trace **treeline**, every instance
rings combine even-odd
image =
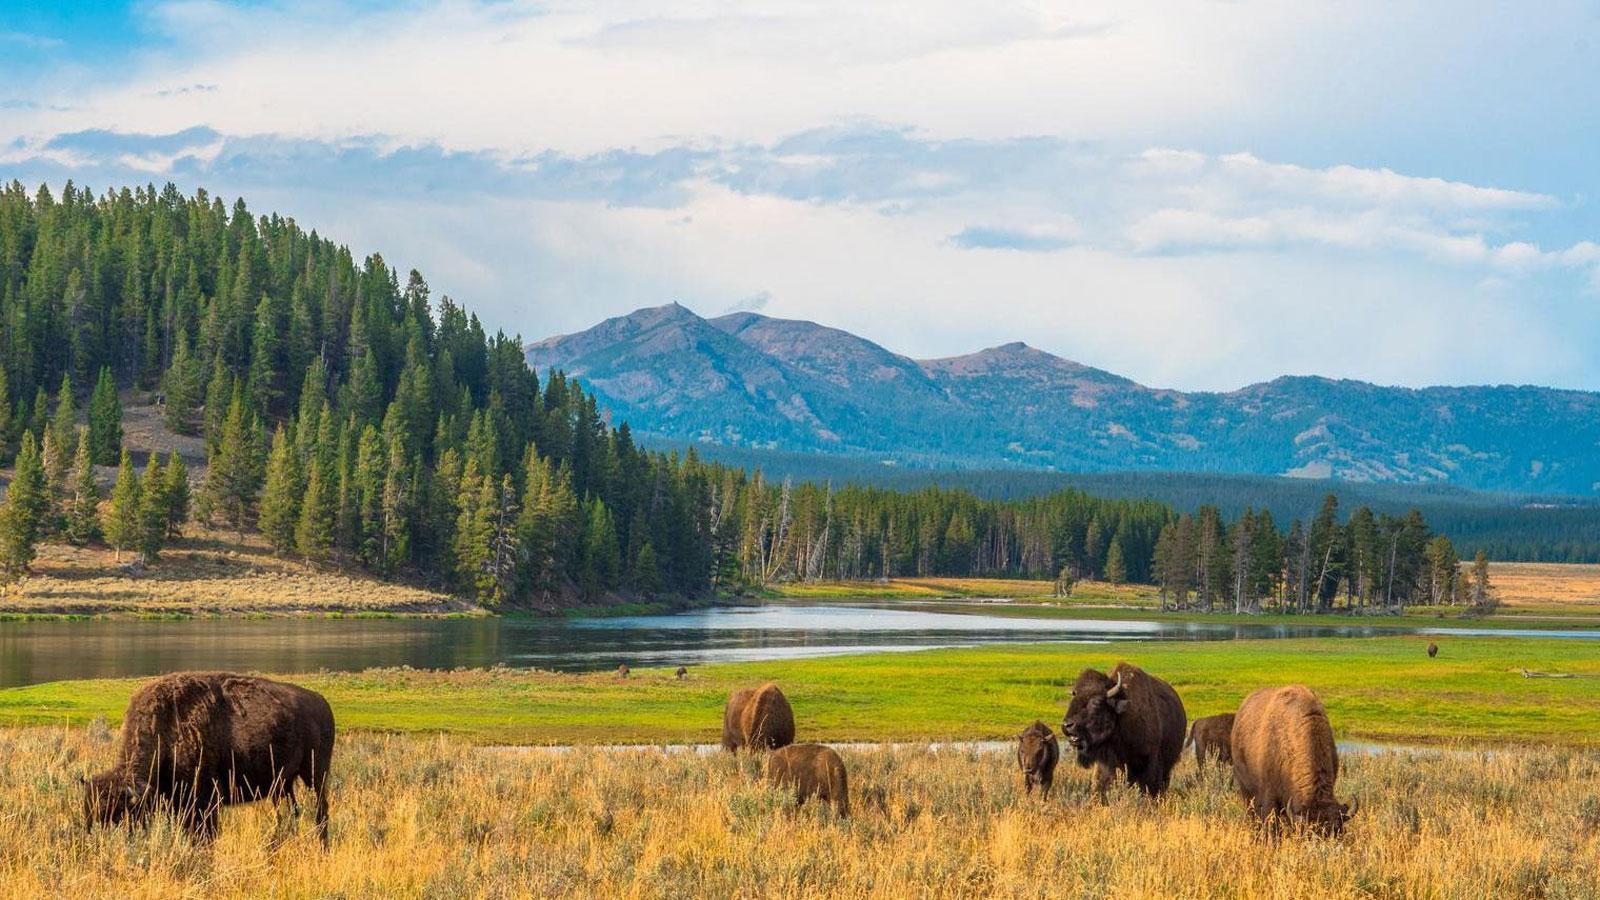
[[[701,450],[704,457],[752,470],[760,467],[774,479],[863,484],[898,491],[913,491],[932,486],[965,490],[987,499],[1019,499],[1074,488],[1102,498],[1155,499],[1180,510],[1196,510],[1203,505],[1214,505],[1230,520],[1248,509],[1269,510],[1280,523],[1311,515],[1330,492],[1347,508],[1370,507],[1374,512],[1402,516],[1414,508],[1420,510],[1435,530],[1449,535],[1465,557],[1483,549],[1491,559],[1502,561],[1600,563],[1600,501],[1593,497],[1549,496],[1478,492],[1443,483],[1421,484],[1364,483],[1208,472],[1144,472],[1070,473],[1015,469],[923,469],[884,465],[878,458],[788,453],[718,446]]]
[[[1249,509],[1229,524],[1216,506],[1204,505],[1194,515],[1184,515],[1164,526],[1155,547],[1152,569],[1164,607],[1255,613],[1267,608],[1285,612],[1318,612],[1399,609],[1411,604],[1492,606],[1493,596],[1488,587],[1486,554],[1478,552],[1472,580],[1465,577],[1455,546],[1448,536],[1432,533],[1421,513],[1414,509],[1404,516],[1376,514],[1367,506],[1358,507],[1341,523],[1337,496],[1329,494],[1309,523],[1295,518],[1286,532],[1280,530],[1270,511]]]
[[[240,530],[260,527],[279,552],[422,578],[490,603],[544,601],[611,590],[694,595],[709,588],[708,469],[691,459],[637,449],[625,427],[604,424],[592,398],[557,374],[544,384],[526,365],[518,339],[486,333],[479,321],[445,296],[435,301],[420,273],[401,277],[377,254],[357,262],[349,251],[276,215],[256,218],[241,200],[229,208],[203,191],[187,198],[173,187],[126,189],[98,197],[68,182],[59,197],[12,182],[0,194],[0,464],[28,452],[27,486],[33,486],[33,455],[44,479],[34,500],[11,489],[0,524],[9,572],[26,569],[38,540],[95,540],[104,536],[66,528],[78,496],[95,487],[60,463],[85,443],[93,463],[117,463],[122,449],[117,389],[157,393],[172,430],[204,435],[208,467],[194,500],[195,515]],[[86,441],[67,440],[86,417]]]

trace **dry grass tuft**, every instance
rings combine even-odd
[[[103,729],[0,730],[0,889],[11,896],[228,897],[370,896],[711,897],[753,896],[1168,897],[1593,897],[1600,872],[1600,754],[1542,750],[1349,757],[1340,793],[1361,797],[1365,806],[1344,839],[1264,839],[1251,827],[1222,772],[1200,775],[1186,759],[1169,798],[1152,804],[1123,791],[1105,808],[1090,803],[1086,774],[1070,768],[1058,774],[1058,796],[1047,803],[1024,799],[1008,757],[967,751],[885,750],[846,752],[857,814],[841,821],[818,804],[794,812],[784,797],[758,783],[756,759],[648,751],[507,752],[477,749],[445,738],[343,737],[335,756],[332,849],[318,850],[308,821],[284,822],[260,805],[225,812],[222,836],[212,850],[194,849],[162,819],[143,832],[116,830],[84,834],[78,822],[74,777],[110,760],[110,737]]]

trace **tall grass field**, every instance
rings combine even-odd
[[[160,816],[142,831],[82,829],[75,776],[110,760],[114,735],[102,726],[0,730],[0,892],[15,897],[971,897],[1136,898],[1177,897],[1593,898],[1600,880],[1600,753],[1548,750],[1347,754],[1338,791],[1363,807],[1341,839],[1267,836],[1252,826],[1223,771],[1198,772],[1191,756],[1179,766],[1171,793],[1155,803],[1119,789],[1104,807],[1090,800],[1087,775],[1065,763],[1050,801],[1023,796],[1011,756],[966,750],[846,749],[854,809],[842,820],[814,803],[800,808],[761,782],[756,758],[653,750],[503,751],[442,737],[342,736],[335,755],[331,848],[322,851],[309,824],[260,804],[226,810],[217,844],[197,849]]]

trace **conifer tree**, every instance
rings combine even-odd
[[[87,427],[80,427],[72,475],[69,487],[66,535],[69,541],[78,545],[87,544],[100,536],[99,506],[100,494],[96,481]]]
[[[49,396],[43,386],[39,386],[36,390],[33,401],[28,408],[27,420],[24,424],[23,431],[33,433],[40,448],[43,441],[49,430],[50,406]]]
[[[298,469],[298,459],[284,427],[280,425],[275,431],[267,463],[265,484],[261,500],[258,526],[276,554],[281,555],[294,549],[302,489]]]
[[[280,360],[281,342],[276,311],[268,296],[263,293],[255,309],[255,323],[252,335],[252,346],[247,381],[247,390],[256,409],[268,416],[278,414],[285,390]]]
[[[393,571],[410,559],[412,536],[412,505],[415,494],[414,474],[417,469],[408,462],[404,443],[399,436],[390,439],[382,493],[382,564],[385,571]]]
[[[231,401],[236,393],[236,379],[224,363],[223,358],[220,354],[213,358],[212,370],[205,390],[203,415],[204,433],[208,454],[221,441],[223,429],[227,420]]]
[[[242,391],[235,391],[217,446],[208,459],[208,470],[202,492],[203,515],[207,517],[220,514],[223,520],[241,534],[255,511],[261,482],[259,425],[252,413],[248,413]]]
[[[173,451],[169,455],[164,471],[164,490],[167,502],[167,536],[169,540],[180,536],[189,516],[190,496],[189,473],[177,452]]]
[[[370,568],[380,571],[385,565],[383,542],[385,533],[383,517],[384,465],[386,457],[377,429],[369,424],[362,431],[358,444],[354,473],[357,513],[359,525],[356,548],[362,562]]]
[[[118,473],[102,525],[106,540],[115,549],[114,558],[120,560],[122,552],[138,545],[140,536],[140,485],[136,471],[128,451],[124,449],[121,454]]]
[[[70,375],[64,375],[57,394],[56,405],[50,420],[50,435],[57,447],[70,452],[76,432],[76,411],[73,385]]]
[[[457,517],[452,553],[456,569],[456,582],[461,589],[476,597],[482,597],[480,578],[485,572],[490,553],[495,501],[495,485],[480,474],[476,460],[468,459],[462,476],[460,490],[460,511]]]
[[[1122,584],[1127,582],[1128,574],[1123,549],[1123,543],[1120,532],[1109,544],[1104,565],[1104,579],[1111,584]]]
[[[102,367],[91,398],[88,415],[88,431],[92,457],[96,465],[116,465],[122,446],[123,432],[122,422],[123,414],[114,379],[109,367]]]
[[[46,431],[42,451],[42,459],[45,475],[47,505],[44,517],[41,522],[42,534],[51,535],[58,533],[65,527],[67,509],[66,502],[69,491],[68,479],[72,463],[73,442],[59,443],[55,431],[52,427]]]
[[[144,563],[155,562],[166,539],[169,510],[169,505],[166,493],[166,479],[157,455],[152,452],[149,457],[146,468],[140,484],[137,517],[137,545]]]
[[[611,513],[599,498],[592,498],[588,504],[583,542],[583,562],[581,570],[583,587],[591,595],[603,590],[605,586],[614,584],[620,562],[615,524]]]
[[[336,488],[329,476],[329,462],[313,459],[306,480],[306,486],[295,531],[295,550],[308,561],[319,562],[326,560],[334,543],[336,507]]]
[[[647,598],[656,595],[661,589],[661,581],[657,557],[652,543],[646,541],[641,547],[632,565],[629,580],[634,590]]]
[[[0,580],[12,580],[25,574],[34,557],[41,532],[42,521],[48,510],[48,499],[43,466],[37,442],[30,430],[24,433],[4,502],[0,507]]]
[[[177,434],[192,435],[196,433],[196,408],[202,402],[199,367],[190,354],[187,340],[180,335],[176,342],[172,360],[163,378],[164,419],[168,428]]]

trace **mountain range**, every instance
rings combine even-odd
[[[745,448],[861,456],[887,464],[940,468],[1021,468],[1090,472],[1146,470],[1264,474],[1364,482],[1447,483],[1480,490],[1580,494],[1600,492],[1600,394],[1531,386],[1389,387],[1351,380],[1289,375],[1229,392],[1188,392],[1147,387],[1118,375],[1058,357],[1018,342],[945,359],[913,360],[838,328],[742,312],[706,319],[675,303],[608,319],[585,331],[548,338],[526,347],[528,361],[538,370],[560,368],[586,385],[607,410],[644,437]]]

